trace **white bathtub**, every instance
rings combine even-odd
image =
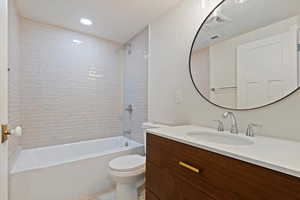
[[[119,156],[124,155],[143,152],[143,145],[127,139],[123,137],[113,137],[109,138],[66,144],[47,147],[24,150],[21,152],[15,164],[10,173],[10,200],[78,200],[83,196],[95,194],[108,189],[112,188],[114,184],[108,172],[108,162],[112,159]],[[125,146],[125,142],[130,145]]]

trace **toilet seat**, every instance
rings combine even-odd
[[[128,156],[123,156],[116,158],[109,162],[109,166],[111,170],[121,172],[127,172],[140,171],[145,169],[145,157],[138,155],[126,155]]]

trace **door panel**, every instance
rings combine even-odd
[[[7,104],[8,92],[8,50],[7,46],[8,38],[7,33],[8,35],[8,26],[7,22],[8,18],[8,11],[7,0],[1,0],[0,3],[0,60],[0,124],[7,124],[8,120],[8,108]],[[0,142],[0,200],[8,200],[8,159],[7,154],[8,144]],[[1,136],[0,139],[1,140]]]
[[[238,108],[245,108],[261,106],[275,101],[295,90],[298,86],[298,72],[297,49],[297,27],[292,27],[289,32],[270,37],[242,45],[237,48],[237,85],[238,89],[237,96],[237,100]]]

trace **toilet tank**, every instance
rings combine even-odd
[[[146,122],[142,124],[142,128],[143,134],[142,132],[144,139],[144,145],[145,155],[146,153],[146,137],[147,129],[159,128],[168,127],[169,127],[169,126],[161,124],[148,122]]]

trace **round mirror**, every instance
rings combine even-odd
[[[190,74],[194,85],[200,95],[213,104],[227,109],[246,110],[263,107],[274,103],[286,97],[296,91],[299,87],[300,81],[299,82],[300,72],[299,68],[300,48],[299,32],[300,24],[300,0],[225,0],[216,7],[206,19],[195,36],[190,55]]]

